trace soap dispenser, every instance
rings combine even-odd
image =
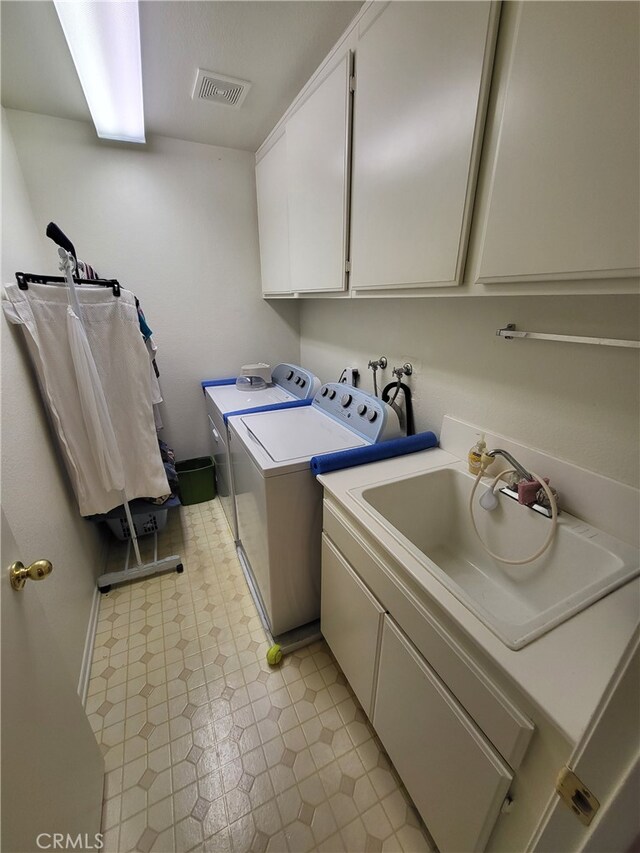
[[[482,457],[486,449],[485,433],[482,433],[477,442],[469,451],[468,456],[468,471],[476,477],[480,472],[481,468]]]

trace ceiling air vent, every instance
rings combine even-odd
[[[248,81],[233,78],[214,72],[198,69],[197,75],[192,96],[193,100],[202,100],[222,104],[236,108],[241,106],[251,86]]]

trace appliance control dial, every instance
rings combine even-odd
[[[286,378],[287,381],[291,380],[294,374],[295,373],[291,370],[290,369],[287,373]]]
[[[377,418],[377,414],[376,410],[372,409],[367,413],[367,418],[370,423],[373,423]]]
[[[334,389],[330,389],[329,392],[329,399],[332,400],[336,397],[336,392]]]
[[[328,395],[329,391],[330,390],[326,387],[323,387],[321,393],[322,397],[326,397]]]
[[[341,398],[341,404],[343,408],[346,408],[351,404],[352,400],[352,395],[347,393],[348,394],[344,394]]]
[[[300,386],[301,380],[300,376],[296,376],[295,380],[295,384]]]
[[[306,384],[306,380],[302,378],[300,378],[300,388],[304,388],[304,387]]]
[[[362,416],[365,416],[367,412],[367,407],[366,405],[362,403],[358,405],[357,410],[358,414]]]

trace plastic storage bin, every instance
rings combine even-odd
[[[216,495],[213,458],[206,456],[187,460],[175,463],[180,489],[181,502],[184,506],[212,500]]]

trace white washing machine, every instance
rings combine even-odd
[[[310,469],[310,459],[316,455],[359,447],[398,437],[402,434],[394,411],[379,399],[358,389],[330,382],[318,391],[311,406],[231,417],[228,421],[239,533],[238,552],[259,607],[271,634],[283,643],[281,636],[306,625],[313,636],[319,627],[308,626],[320,618],[320,567],[322,516],[322,488]]]
[[[281,362],[272,370],[272,384],[260,389],[242,390],[233,383],[229,384],[211,385],[204,387],[206,398],[212,453],[214,459],[217,490],[224,512],[235,540],[238,540],[238,532],[225,416],[230,413],[256,408],[290,403],[296,400],[312,399],[320,386],[320,380],[315,375],[301,367]]]

